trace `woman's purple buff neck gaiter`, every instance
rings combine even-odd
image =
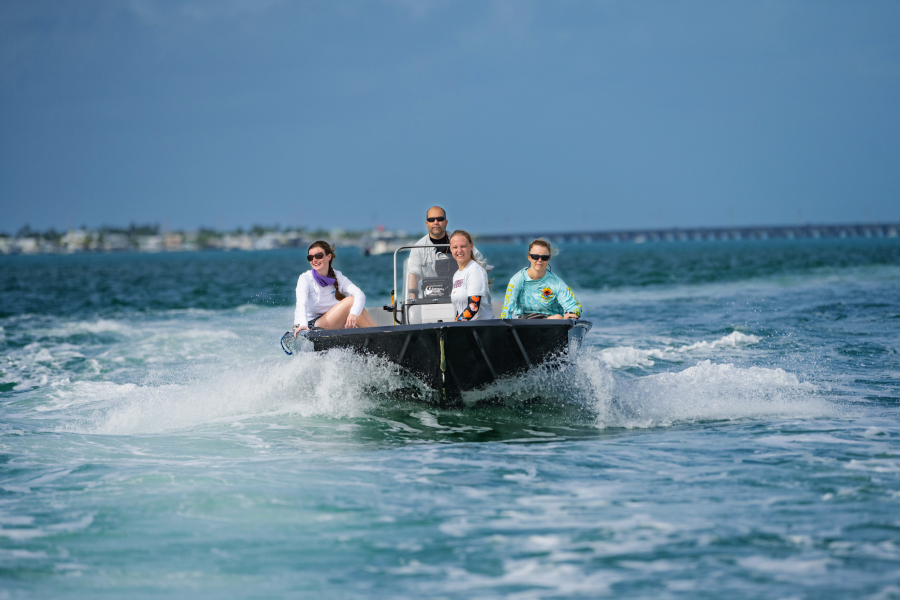
[[[322,287],[326,287],[334,284],[336,279],[329,277],[320,275],[315,269],[312,269],[313,276],[317,283]]]

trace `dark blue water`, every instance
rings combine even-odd
[[[584,354],[562,372],[537,372],[495,387],[505,403],[449,411],[403,399],[409,378],[378,359],[337,352],[286,357],[277,342],[292,320],[295,278],[307,267],[304,251],[138,255],[0,256],[0,598],[134,597],[485,598],[900,598],[900,239],[698,243],[570,245],[551,263],[572,287],[594,325]],[[391,257],[364,257],[342,248],[335,265],[365,290],[373,307],[389,301]],[[484,246],[494,270],[495,295],[524,263],[524,247]]]

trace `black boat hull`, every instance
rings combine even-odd
[[[481,388],[498,380],[519,374],[544,363],[579,343],[591,326],[591,322],[571,320],[495,320],[402,325],[345,330],[322,330],[304,331],[299,334],[311,342],[315,352],[341,348],[382,356],[401,367],[440,394],[442,404],[460,403],[461,393]],[[300,344],[288,332],[283,339],[283,345],[292,350],[300,349]]]

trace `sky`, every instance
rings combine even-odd
[[[900,1],[800,1],[358,0],[298,1],[282,0],[4,0],[0,5],[0,231],[155,223],[174,229],[249,227],[254,224],[358,230],[378,226],[424,232],[424,211],[434,203],[447,208],[451,226],[487,233],[879,221],[900,222]]]

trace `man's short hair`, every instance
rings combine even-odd
[[[445,219],[447,215],[446,210],[439,206],[433,206],[427,210],[426,213],[426,219],[428,216],[428,214],[431,210],[436,209],[440,209],[442,212]]]

